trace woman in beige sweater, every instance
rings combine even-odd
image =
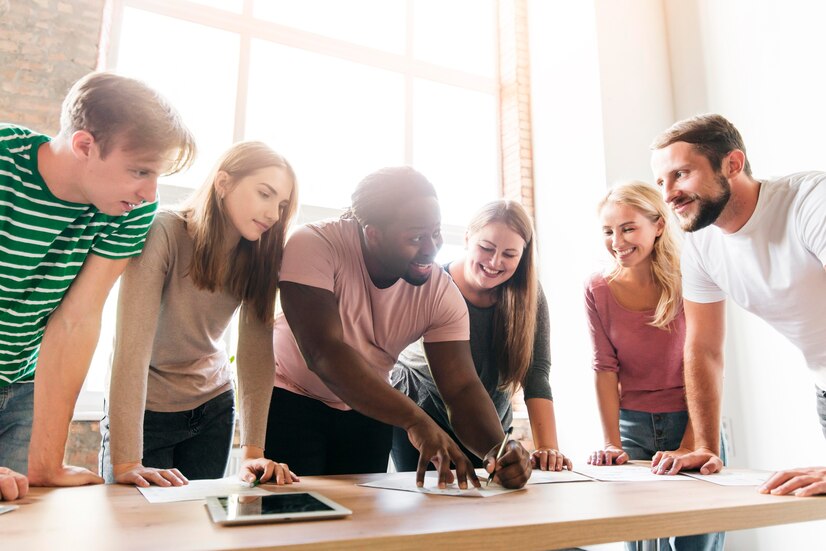
[[[234,434],[235,396],[231,358],[227,358],[223,335],[240,306],[237,373],[242,445],[244,460],[239,476],[247,482],[272,480],[288,484],[298,480],[287,466],[264,458],[263,449],[274,365],[271,336],[278,277],[286,231],[296,210],[297,194],[294,172],[286,160],[261,142],[242,142],[231,147],[187,206],[180,211],[159,212],[153,224],[141,256],[130,263],[121,280],[107,419],[100,424],[103,435],[102,470],[108,481],[143,486],[185,485],[188,479],[220,478],[224,475]]]

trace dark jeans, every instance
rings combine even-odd
[[[329,407],[320,401],[274,387],[268,418],[265,451],[265,456],[287,464],[298,476],[375,473],[387,471],[392,435],[392,426],[378,421],[353,410],[342,411]]]
[[[143,466],[164,469],[177,468],[184,476],[191,480],[220,478],[224,476],[233,440],[235,411],[233,390],[229,390],[191,410],[176,412],[156,412],[147,410],[144,414],[144,449],[142,462]],[[102,445],[102,460],[101,471],[109,483],[113,481],[110,462],[109,425],[108,416],[101,421]]]
[[[393,439],[391,455],[396,470],[401,472],[408,471],[416,471],[420,455],[418,450],[410,443],[406,431],[397,427],[393,427]],[[482,460],[462,445],[452,430],[437,422],[437,423],[457,444],[471,462],[475,468],[481,468],[483,464]],[[435,470],[435,466],[431,462],[428,466],[428,470]]]

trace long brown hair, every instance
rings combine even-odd
[[[664,224],[662,234],[656,237],[652,254],[651,270],[654,281],[661,291],[660,297],[652,321],[648,323],[655,327],[668,330],[670,324],[679,314],[682,307],[682,299],[679,246],[672,223],[668,215],[666,205],[658,189],[646,183],[633,181],[616,184],[599,203],[599,213],[607,203],[626,205],[635,209],[653,223],[663,220]],[[609,275],[609,279],[617,276],[622,268],[616,263]]]
[[[210,291],[225,290],[248,306],[262,322],[272,323],[274,312],[281,263],[286,234],[297,208],[297,186],[294,171],[286,159],[261,142],[238,142],[224,153],[202,186],[181,212],[194,243],[192,261],[188,272],[196,287]],[[215,181],[219,172],[228,173],[232,187],[241,179],[257,170],[275,165],[286,170],[294,186],[288,204],[280,214],[278,221],[255,242],[241,238],[237,246],[226,256],[223,248],[228,220],[223,204],[216,191]]]
[[[535,263],[535,249],[533,223],[522,205],[516,202],[507,200],[499,200],[487,204],[479,210],[468,225],[467,234],[472,235],[491,223],[502,222],[524,239],[525,245],[521,259],[512,277],[497,287],[497,299],[494,312],[494,356],[499,367],[499,389],[515,392],[522,384],[532,361],[536,324],[538,296],[538,281]]]

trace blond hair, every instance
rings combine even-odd
[[[513,275],[496,289],[497,301],[495,306],[493,331],[494,337],[493,348],[499,371],[499,389],[516,391],[522,384],[532,361],[536,326],[538,295],[538,282],[535,257],[534,231],[532,221],[522,205],[514,201],[498,200],[486,204],[472,218],[467,229],[468,235],[473,235],[491,223],[501,222],[518,234],[526,242],[521,259]]]
[[[297,191],[295,175],[291,166],[283,157],[261,142],[239,142],[224,153],[205,182],[180,213],[186,221],[188,230],[193,238],[193,252],[189,274],[197,288],[213,291],[224,289],[251,308],[258,318],[265,323],[272,323],[279,278],[279,273],[287,230],[297,210]],[[216,190],[215,181],[221,171],[229,175],[231,187],[241,179],[257,170],[272,166],[280,167],[287,171],[294,187],[287,205],[280,214],[278,221],[256,241],[250,241],[242,238],[226,258],[224,251],[225,229],[229,222],[223,204]]]
[[[671,323],[680,313],[682,306],[682,297],[679,252],[679,246],[673,226],[669,218],[666,205],[658,189],[648,184],[637,181],[618,183],[611,188],[599,204],[599,212],[608,203],[624,205],[634,208],[653,223],[663,220],[663,231],[655,240],[652,255],[651,270],[654,281],[661,292],[652,321],[648,324],[661,329],[668,329]],[[609,280],[615,277],[621,272],[621,266],[616,263],[609,275]]]
[[[99,147],[101,158],[105,158],[117,143],[126,150],[143,150],[160,153],[174,152],[168,175],[182,171],[192,163],[196,153],[195,140],[174,108],[158,93],[140,81],[110,73],[89,73],[77,81],[69,91],[62,105],[59,136],[67,140],[74,132],[82,130],[90,133]]]

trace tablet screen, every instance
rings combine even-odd
[[[316,492],[281,492],[264,496],[236,495],[208,497],[206,501],[207,508],[214,522],[221,524],[243,524],[267,522],[279,522],[339,518],[352,514],[350,510]]]
[[[246,507],[248,514],[252,508],[255,514],[267,515],[303,512],[332,511],[333,508],[317,499],[313,496],[307,493],[292,493],[290,494],[277,494],[269,496],[257,497]],[[229,497],[220,497],[218,501],[224,509],[229,515],[235,500]]]

